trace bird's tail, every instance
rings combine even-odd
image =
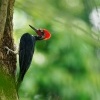
[[[20,73],[19,76],[17,80],[17,88],[18,90],[23,80],[23,77]]]

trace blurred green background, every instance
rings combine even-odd
[[[37,28],[44,28],[50,31],[52,36],[50,40],[44,41],[39,41],[36,43],[35,52],[34,54],[32,63],[27,73],[26,74],[22,84],[20,88],[19,93],[20,100],[100,100],[100,42],[100,10],[99,5],[100,7],[100,1],[98,0],[16,0],[14,14],[14,34],[15,44],[17,44],[18,45],[20,37],[25,33],[28,32],[31,34],[36,35],[36,33],[28,26],[29,24]]]

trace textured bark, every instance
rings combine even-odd
[[[12,49],[14,49],[13,31],[13,26],[12,22],[13,18],[13,9],[15,0],[0,0],[0,100],[18,100],[16,88],[15,76],[16,66],[16,55],[15,55],[11,53],[7,55],[7,52],[4,47],[7,46]]]

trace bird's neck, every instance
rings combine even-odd
[[[36,40],[44,40],[40,37],[42,36],[34,36]]]

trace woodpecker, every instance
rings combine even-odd
[[[23,80],[24,76],[29,68],[31,63],[34,52],[35,45],[36,41],[42,40],[46,40],[50,39],[51,35],[49,31],[45,29],[37,29],[30,25],[29,25],[37,34],[38,35],[34,36],[28,33],[23,34],[20,40],[19,49],[19,63],[20,71],[19,76],[17,82],[17,84],[18,88]]]

